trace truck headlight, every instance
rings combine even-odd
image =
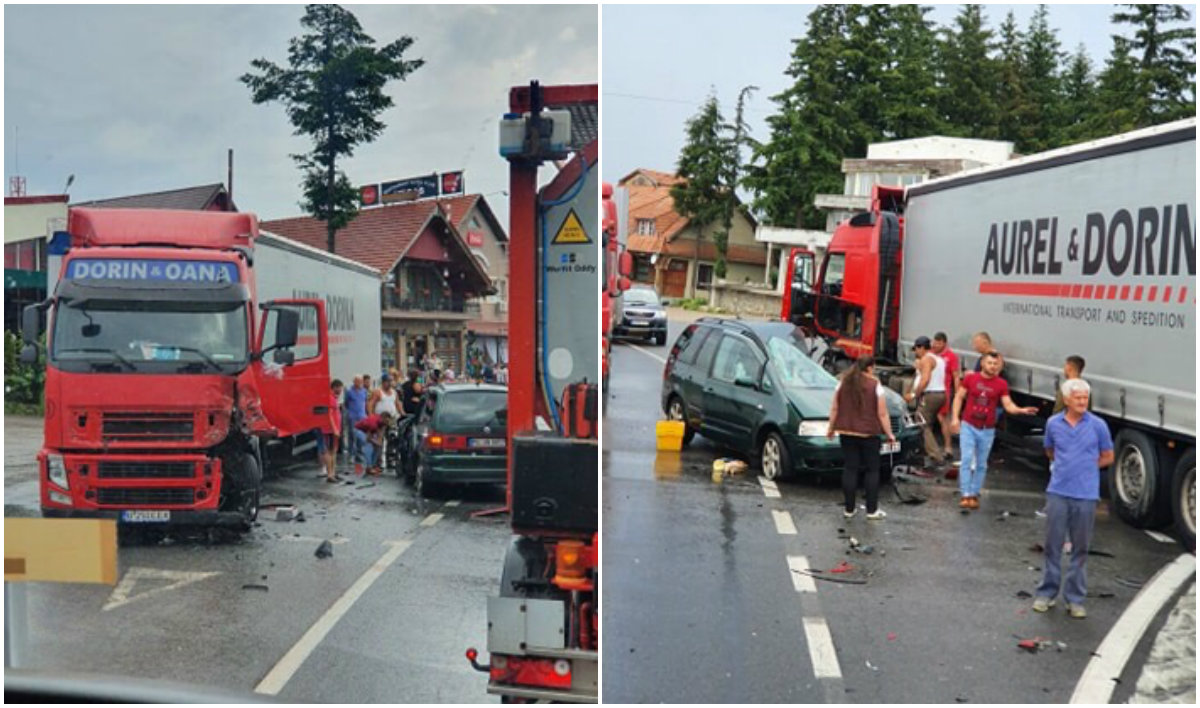
[[[797,435],[809,437],[825,437],[828,432],[829,420],[807,420],[800,423]]]
[[[64,489],[69,489],[68,477],[63,460],[62,455],[47,455],[47,473],[49,481]]]

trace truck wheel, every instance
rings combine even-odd
[[[1184,454],[1175,467],[1172,486],[1171,503],[1174,512],[1175,528],[1181,541],[1190,552],[1195,553],[1196,506],[1195,493],[1195,449],[1193,448]]]
[[[763,439],[760,450],[761,469],[765,478],[773,481],[791,475],[792,463],[789,450],[779,433],[772,431]]]
[[[684,405],[681,399],[677,396],[672,396],[668,403],[668,420],[685,422],[685,429],[682,441],[683,445],[688,445],[694,437],[695,431],[687,424]]]
[[[262,483],[262,476],[256,456],[252,454],[246,454],[244,464],[246,468],[244,479],[249,488],[242,490],[242,499],[240,507],[243,519],[241,525],[242,531],[249,531],[256,520],[259,509],[260,496]]]
[[[1166,500],[1169,480],[1160,462],[1156,445],[1148,436],[1135,430],[1125,429],[1118,434],[1114,445],[1115,460],[1112,466],[1110,486],[1112,501],[1118,516],[1135,528],[1158,528],[1168,523],[1170,510]]]

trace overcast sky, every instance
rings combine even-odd
[[[640,167],[673,172],[684,141],[685,124],[714,87],[724,115],[732,119],[739,89],[750,84],[760,87],[748,104],[747,117],[754,139],[769,139],[766,121],[775,105],[768,99],[784,90],[792,81],[783,74],[789,63],[794,40],[807,33],[806,17],[814,5],[670,6],[605,5],[603,9],[602,179],[612,182]],[[1098,71],[1111,50],[1113,5],[1049,5],[1049,19],[1066,51],[1072,53],[1082,43]],[[1014,11],[1020,29],[1026,29],[1036,5],[985,5],[984,12],[988,27],[996,32],[1010,9]],[[962,5],[937,5],[928,16],[938,27],[949,26]]]
[[[16,163],[15,129],[19,128],[19,165],[30,195],[60,194],[69,175],[74,173],[73,202],[226,181],[227,148],[235,151],[234,198],[240,208],[268,219],[300,215],[300,173],[288,155],[309,150],[308,140],[294,136],[281,104],[253,105],[248,88],[237,80],[257,57],[286,66],[288,39],[301,33],[302,6],[6,6],[4,10],[4,175],[12,176]],[[507,189],[507,164],[497,152],[498,121],[507,108],[507,89],[538,78],[542,83],[595,83],[598,79],[598,11],[595,5],[553,6],[348,6],[379,47],[407,34],[416,40],[404,59],[423,58],[426,64],[404,81],[391,82],[386,89],[396,105],[381,116],[388,127],[379,140],[363,147],[341,167],[355,185],[464,168],[467,192],[484,194]],[[502,193],[487,198],[507,225],[507,199]]]

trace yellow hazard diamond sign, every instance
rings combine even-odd
[[[574,209],[571,209],[553,239],[552,244],[559,245],[582,244],[592,243]]]

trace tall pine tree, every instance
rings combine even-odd
[[[993,33],[986,28],[982,8],[978,5],[966,5],[955,18],[953,28],[943,29],[940,55],[941,73],[945,81],[943,94],[942,115],[953,134],[971,138],[992,139],[999,137],[998,112],[995,97],[998,70],[995,61],[990,55]]]
[[[1090,118],[1098,109],[1096,105],[1096,89],[1091,61],[1086,52],[1084,47],[1081,43],[1072,57],[1062,77],[1062,86],[1061,109],[1058,114],[1057,129],[1055,141],[1057,145],[1073,144],[1092,137],[1087,133],[1087,124]]]
[[[1128,52],[1138,60],[1138,91],[1145,110],[1137,118],[1138,126],[1150,125],[1196,115],[1195,88],[1195,31],[1190,14],[1184,5],[1125,5],[1130,11],[1116,13],[1111,17],[1114,23],[1128,25],[1133,29],[1133,38],[1113,37],[1116,43],[1128,43]]]
[[[881,83],[879,120],[871,140],[892,140],[921,137],[944,131],[938,108],[941,98],[936,71],[929,58],[936,54],[937,37],[932,24],[926,17],[932,8],[916,5],[882,5],[885,23],[878,35],[887,51],[883,56],[884,63],[878,75]]]
[[[999,137],[1015,143],[1019,140],[1020,128],[1030,113],[1029,101],[1024,82],[1025,71],[1023,66],[1024,60],[1023,53],[1024,37],[1018,28],[1014,12],[1010,10],[1000,28],[997,64],[997,89],[996,104],[999,112],[998,119]]]
[[[697,114],[686,123],[687,139],[678,159],[676,174],[685,181],[670,189],[676,212],[688,219],[696,229],[695,258],[699,260],[701,243],[708,229],[715,225],[720,227],[731,208],[729,203],[734,196],[731,180],[731,165],[737,162],[737,152],[715,95],[710,95]],[[724,276],[723,254],[719,254],[718,263],[720,270],[717,276]],[[719,252],[722,245],[717,242]],[[692,277],[698,277],[698,270]]]
[[[1024,153],[1034,153],[1044,151],[1054,146],[1061,89],[1059,70],[1063,55],[1056,32],[1049,26],[1047,5],[1040,5],[1032,17],[1022,45],[1022,81],[1027,99],[1026,105],[1027,111],[1023,116],[1018,130],[1017,151]]]

